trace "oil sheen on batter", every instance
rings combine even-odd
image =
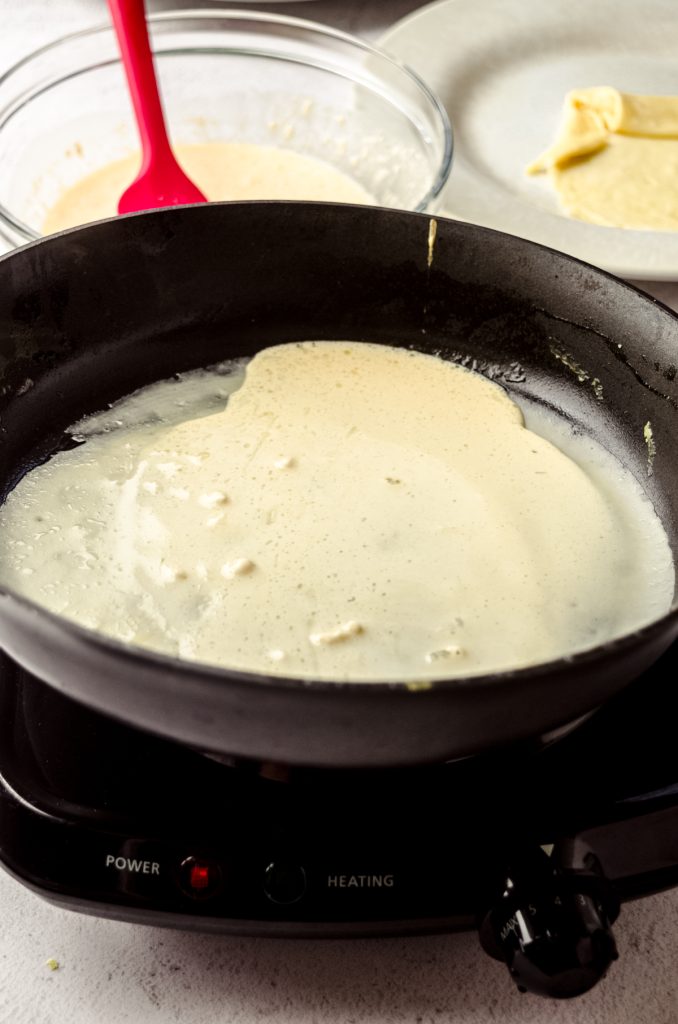
[[[63,616],[119,639],[188,659],[257,672],[333,680],[420,680],[478,673],[536,663],[600,643],[661,615],[671,603],[675,581],[671,553],[660,522],[635,480],[601,447],[545,420],[544,433],[561,435],[569,455],[525,426],[522,412],[498,385],[441,359],[398,348],[353,342],[307,342],[269,347],[244,367],[231,364],[154,385],[73,429],[83,445],[57,455],[22,479],[0,510],[1,582]]]
[[[375,202],[368,192],[352,178],[327,162],[284,148],[244,143],[210,142],[176,147],[176,154],[182,167],[210,201],[257,200],[310,200],[366,204]],[[94,221],[116,216],[119,197],[135,178],[139,169],[140,157],[133,155],[102,167],[67,189],[48,212],[43,225],[44,235]]]

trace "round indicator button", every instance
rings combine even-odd
[[[299,865],[281,861],[270,863],[266,869],[264,877],[264,891],[269,900],[277,904],[286,905],[292,904],[298,901],[304,896],[307,886],[306,874],[304,868]]]
[[[222,869],[216,862],[193,856],[189,856],[183,860],[180,866],[180,885],[185,894],[195,899],[203,899],[211,897],[220,889],[222,881]]]

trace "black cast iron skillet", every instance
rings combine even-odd
[[[174,209],[104,222],[37,242],[0,260],[0,485],[6,494],[25,471],[61,444],[66,426],[145,383],[291,339],[352,339],[411,346],[469,365],[504,385],[512,394],[546,403],[605,444],[640,480],[663,521],[674,551],[678,550],[678,320],[663,307],[622,282],[566,256],[516,238],[466,224],[439,219],[433,244],[428,216],[370,208],[300,203],[257,203]],[[640,632],[573,657],[519,671],[436,683],[422,690],[398,683],[336,684],[254,676],[181,662],[108,641],[0,590],[0,644],[22,666],[78,700],[118,718],[206,750],[282,762],[353,766],[403,764],[462,756],[561,726],[606,700],[656,659],[678,633],[678,607]]]

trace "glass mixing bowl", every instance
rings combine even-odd
[[[451,170],[452,132],[442,105],[418,76],[383,53],[353,37],[309,21],[254,12],[210,9],[150,15],[149,25],[169,128],[174,144],[230,141],[277,146],[323,160],[356,180],[380,206],[432,212]],[[139,145],[113,30],[105,25],[66,36],[24,58],[0,78],[0,233],[13,245],[40,237],[47,212],[66,189],[105,165],[138,151]]]

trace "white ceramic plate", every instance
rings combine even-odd
[[[451,177],[443,196],[442,213],[525,237],[568,253],[624,277],[648,280],[678,280],[678,232],[633,231],[588,225],[561,215],[547,179],[526,177],[523,168],[553,141],[565,93],[573,88],[608,84],[628,92],[678,95],[678,0],[441,0],[412,13],[389,29],[377,44],[417,71],[442,98],[455,131],[455,155]]]

